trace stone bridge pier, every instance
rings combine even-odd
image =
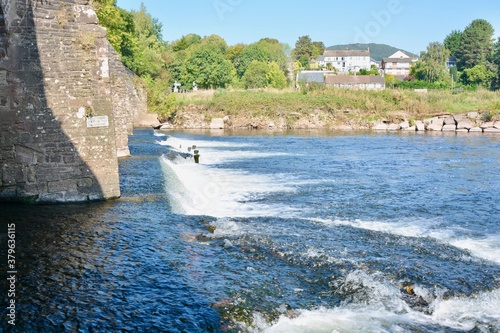
[[[127,138],[131,131],[134,118],[146,111],[146,99],[141,89],[134,86],[133,75],[123,67],[118,56],[106,39],[106,30],[98,25],[98,19],[88,0],[0,0],[0,200],[41,203],[74,202],[111,199],[120,196],[118,165],[118,157],[129,155]]]

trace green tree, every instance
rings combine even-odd
[[[446,80],[450,76],[445,62],[449,59],[450,52],[444,45],[438,42],[433,42],[428,45],[427,51],[422,51],[419,62],[413,66],[410,74],[420,80],[431,82]]]
[[[227,59],[233,62],[236,58],[240,56],[241,52],[245,49],[246,45],[241,43],[229,47],[226,53],[226,59]]]
[[[148,13],[144,4],[141,4],[140,11],[132,11],[134,19],[136,35],[138,41],[138,45],[133,55],[133,63],[130,64],[132,68],[131,69],[141,77],[149,76],[153,78],[160,76],[162,70],[166,70],[166,65],[162,56],[162,54],[165,50],[166,46],[162,39],[161,31],[162,27],[161,24]]]
[[[323,42],[313,42],[312,45],[312,57],[315,58],[319,57],[319,56],[323,55],[324,52],[326,48]]]
[[[181,81],[182,79],[182,75],[185,71],[185,66],[187,59],[189,55],[187,51],[185,50],[181,50],[183,51],[174,52],[172,55],[172,60],[167,64],[167,68],[170,73],[172,77],[172,81]]]
[[[484,65],[488,67],[487,63],[492,54],[493,48],[493,40],[494,30],[491,24],[487,20],[479,19],[474,21],[468,26],[467,26],[462,34],[461,40],[457,55],[459,70],[463,70],[468,68],[472,68],[478,65]]]
[[[384,77],[385,81],[385,84],[390,87],[393,88],[394,86],[397,82],[398,81],[395,76],[390,74],[386,74]]]
[[[258,61],[267,63],[276,62],[282,71],[286,73],[287,69],[287,58],[284,51],[283,45],[276,40],[272,39],[263,39],[258,42],[246,46],[238,55],[233,58],[233,63],[237,71],[238,77],[242,78],[250,64],[254,61]]]
[[[498,39],[494,46],[494,51],[492,56],[491,61],[496,67],[497,68],[495,77],[492,86],[492,88],[496,90],[500,88],[500,38],[498,38]]]
[[[241,79],[245,73],[247,69],[253,61],[267,62],[268,58],[266,51],[260,43],[254,43],[249,45],[242,50],[240,54],[233,59],[233,63],[236,69],[238,75]]]
[[[458,30],[454,30],[448,35],[447,35],[443,43],[446,48],[450,51],[450,55],[454,57],[458,55],[461,42],[462,38],[462,32]]]
[[[268,86],[268,80],[269,66],[267,63],[255,60],[253,60],[248,67],[242,79],[242,82],[245,88],[249,89],[250,88],[264,88]]]
[[[491,82],[495,77],[496,73],[488,69],[484,64],[480,64],[475,66],[471,68],[467,68],[462,72],[461,76],[461,80],[464,84],[469,85],[475,85],[482,86],[488,88],[491,86]]]
[[[286,87],[287,85],[287,79],[284,73],[276,62],[273,62],[268,65],[268,71],[266,75],[267,81],[267,85],[268,87],[281,89]]]
[[[213,34],[212,35],[205,37],[201,40],[200,44],[207,47],[212,47],[214,48],[222,54],[225,55],[227,51],[228,47],[227,42],[221,37],[217,35]]]
[[[189,34],[187,35],[182,37],[182,38],[171,43],[171,47],[174,52],[177,52],[185,50],[194,45],[200,42],[202,38],[199,35],[195,34]]]
[[[310,60],[315,58],[319,56],[324,53],[325,47],[322,42],[313,42],[307,34],[306,36],[300,36],[295,45],[295,49],[292,52],[292,56],[295,61],[301,62],[303,68],[307,67]]]
[[[202,44],[194,49],[187,58],[183,66],[181,75],[182,81],[187,87],[191,87],[193,82],[196,82],[199,87],[204,88],[210,88],[227,87],[233,82],[235,73],[234,67],[230,61],[226,59],[220,48],[215,45],[208,43],[204,45]]]

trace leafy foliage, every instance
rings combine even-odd
[[[222,46],[218,41],[214,44],[208,41],[205,45],[201,44],[192,51],[187,58],[181,73],[182,82],[187,82],[186,85],[191,88],[194,81],[195,83],[202,88],[208,88],[227,87],[232,83],[235,72],[234,67],[230,61],[225,58]]]
[[[494,65],[498,68],[497,72],[492,84],[492,88],[495,89],[500,89],[500,39],[499,37],[496,43],[495,42],[494,51],[491,60]]]
[[[292,56],[294,60],[300,62],[304,68],[308,66],[309,61],[322,55],[325,49],[325,45],[321,42],[313,42],[308,35],[305,36],[300,36],[295,45],[295,49],[292,52]]]
[[[450,55],[450,51],[442,44],[438,42],[433,42],[428,45],[427,50],[421,53],[420,61],[417,62],[412,68],[410,74],[420,80],[430,82],[443,81],[449,79],[449,73],[445,64]]]
[[[273,62],[268,65],[268,72],[266,76],[268,85],[268,87],[281,89],[286,87],[287,85],[287,79],[284,73],[276,62]]]
[[[267,87],[267,76],[269,69],[267,63],[261,61],[253,60],[248,67],[242,79],[245,88],[263,88]]]
[[[283,72],[287,72],[287,58],[285,54],[283,45],[276,41],[278,40],[266,38],[242,48],[240,52],[233,57],[233,63],[237,71],[238,77],[242,78],[250,64],[254,61],[267,62],[273,62],[277,63]]]
[[[491,24],[485,20],[479,19],[473,21],[470,25],[466,27],[462,35],[457,55],[458,59],[459,70],[467,68],[471,68],[477,65],[485,65],[491,55],[493,48],[493,42],[492,38],[494,34],[494,30]]]
[[[462,32],[458,30],[454,30],[448,35],[447,35],[443,43],[446,48],[450,51],[450,55],[452,56],[456,56],[458,54],[462,38]]]
[[[471,68],[467,68],[462,72],[461,77],[462,82],[467,85],[478,85],[486,87],[490,87],[491,82],[495,77],[495,73],[492,71],[487,69],[485,65],[481,64],[475,66]]]

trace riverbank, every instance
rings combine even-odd
[[[322,88],[303,91],[271,91],[267,90],[247,91],[212,91],[177,95],[173,113],[163,121],[163,128],[192,129],[222,128],[235,129],[241,128],[282,130],[289,129],[389,130],[474,131],[500,132],[500,93],[487,91],[469,91],[453,94],[448,91],[429,91],[424,93],[407,90],[361,91]]]

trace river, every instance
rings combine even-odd
[[[242,132],[162,132],[142,128],[129,138],[132,157],[120,160],[121,200],[77,205],[45,206],[0,205],[2,262],[7,263],[8,224],[14,224],[16,239],[15,327],[9,324],[5,309],[0,320],[0,332],[315,332],[336,333],[359,332],[500,332],[500,138],[494,135],[478,134],[287,132],[246,131]],[[194,163],[187,150],[194,145],[200,152],[200,164]],[[3,284],[8,290],[7,265],[2,264]],[[7,290],[0,298],[8,305]]]

